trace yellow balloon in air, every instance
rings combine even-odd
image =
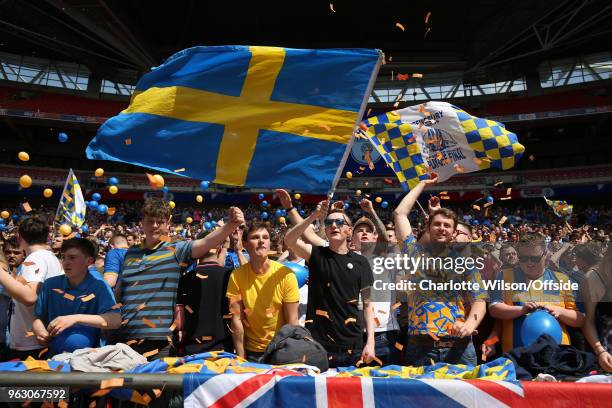
[[[201,195],[197,195],[196,197],[196,201],[199,203],[202,203],[203,201],[203,197]]]
[[[102,177],[104,174],[104,169],[100,168],[97,168],[94,173],[96,177]]]
[[[53,190],[49,188],[45,188],[43,192],[43,196],[46,198],[50,198],[53,194]]]
[[[169,201],[169,205],[171,209],[174,209],[176,204],[175,203],[174,201]]]
[[[362,192],[361,190],[356,190],[356,193],[354,193],[358,196],[359,196],[363,193]]]
[[[294,197],[296,200],[300,200],[301,199],[301,195],[300,193],[296,193],[294,196]]]
[[[190,224],[194,221],[193,220],[192,217],[187,217],[186,220],[187,223]]]
[[[23,188],[29,188],[32,184],[32,180],[30,176],[28,175],[24,175],[20,177],[19,182],[20,186]]]
[[[284,216],[283,218],[282,215],[279,219],[279,222],[282,224],[286,224],[286,220]]]
[[[9,218],[10,214],[9,212],[5,210],[0,213],[0,216],[4,219],[5,219]]]
[[[69,225],[65,224],[62,224],[59,229],[59,231],[62,235],[67,236],[71,234],[72,230],[72,229]]]
[[[376,197],[375,200],[377,203],[381,203],[382,202],[382,198],[380,197]]]
[[[21,152],[19,152],[18,155],[19,160],[24,161],[29,161],[30,158],[28,153],[23,151]]]
[[[113,185],[111,186],[109,186],[108,190],[110,194],[116,194],[119,190],[117,186]]]
[[[353,175],[352,174],[351,172],[346,172],[346,178],[351,179]]]
[[[156,174],[152,176],[152,180],[156,188],[160,188],[164,187],[165,183],[165,182],[164,178],[160,175],[158,174]]]

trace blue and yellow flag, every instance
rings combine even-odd
[[[56,213],[55,222],[57,224],[67,224],[74,228],[79,228],[84,223],[86,214],[86,207],[81,188],[77,179],[72,169],[70,169],[59,203]]]
[[[444,181],[458,173],[467,173],[489,168],[506,169],[513,167],[523,154],[524,148],[518,141],[516,134],[508,131],[503,124],[490,120],[478,118],[449,103],[433,101],[387,113],[367,119],[364,123],[368,128],[366,133],[370,141],[395,173],[406,192],[425,179],[433,172],[437,173],[440,181]]]
[[[556,216],[560,218],[564,218],[566,220],[570,218],[573,212],[573,205],[569,204],[564,200],[550,200],[545,197],[543,197],[547,204],[553,211]]]
[[[315,193],[325,193],[331,189],[341,171],[355,127],[362,116],[382,55],[380,51],[363,49],[339,50],[304,50],[272,47],[219,46],[215,47],[195,47],[181,51],[140,79],[128,108],[104,123],[86,150],[87,158],[123,162],[226,185],[268,188],[280,187]]]

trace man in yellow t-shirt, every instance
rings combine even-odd
[[[243,234],[243,245],[249,255],[250,259],[248,263],[233,271],[230,277],[227,290],[230,306],[232,333],[236,354],[251,361],[258,361],[277,331],[285,324],[298,325],[298,313],[299,289],[295,275],[290,269],[279,263],[268,258],[268,254],[270,250],[270,235],[266,224],[259,222],[253,222]]]

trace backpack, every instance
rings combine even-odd
[[[274,365],[300,363],[318,367],[323,372],[329,369],[327,353],[323,346],[312,338],[311,333],[304,327],[286,324],[278,331],[268,345],[260,360],[261,362]]]

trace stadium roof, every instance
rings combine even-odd
[[[384,87],[389,73],[433,73],[461,71],[465,82],[478,83],[512,79],[534,70],[541,61],[609,50],[612,25],[612,4],[607,0],[512,0],[475,0],[456,2],[417,0],[400,2],[381,0],[364,4],[352,1],[242,2],[188,0],[171,2],[105,0],[50,0],[44,1],[0,0],[0,52],[77,62],[86,65],[94,76],[132,85],[145,72],[178,50],[197,45],[243,44],[309,48],[359,47],[378,48],[384,51],[388,62],[381,70],[377,87]]]

